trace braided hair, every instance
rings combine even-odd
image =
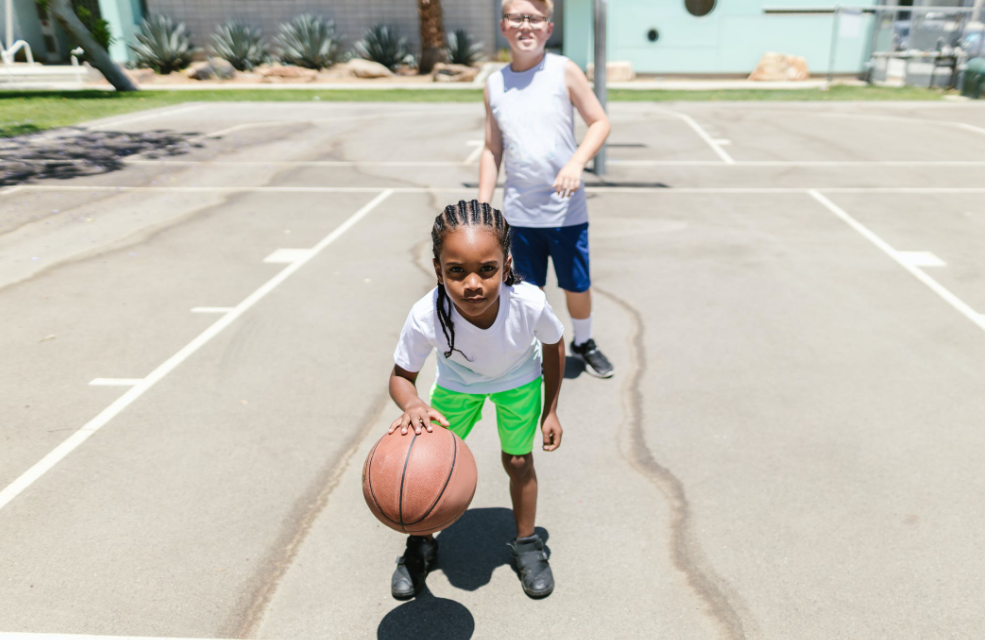
[[[484,227],[496,234],[506,259],[511,253],[512,229],[500,211],[491,207],[488,203],[480,203],[474,199],[468,202],[462,200],[456,205],[449,205],[435,219],[431,234],[434,259],[440,263],[440,255],[444,239],[448,234],[461,226]],[[448,359],[455,350],[461,353],[467,360],[472,361],[460,350],[455,348],[455,333],[451,312],[453,304],[440,280],[438,284],[437,312],[442,331],[450,348],[443,354]],[[513,269],[511,264],[504,284],[513,285],[520,282],[521,278]]]

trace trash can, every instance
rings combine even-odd
[[[974,58],[968,61],[964,74],[961,91],[961,95],[974,99],[979,99],[985,91],[985,58]]]

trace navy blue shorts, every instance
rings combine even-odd
[[[512,253],[514,270],[526,281],[540,287],[546,285],[548,257],[553,261],[558,284],[564,290],[575,292],[584,292],[590,288],[588,222],[578,225],[554,228],[513,227]]]

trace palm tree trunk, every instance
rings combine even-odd
[[[137,87],[110,58],[107,52],[96,41],[77,16],[69,0],[48,0],[48,8],[60,25],[64,28],[75,43],[83,48],[92,66],[99,70],[107,80],[119,91],[138,91]]]
[[[419,73],[424,74],[430,73],[436,63],[445,61],[445,36],[443,24],[443,14],[440,0],[418,0],[420,29],[422,53],[419,64]]]

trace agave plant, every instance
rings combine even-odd
[[[448,36],[448,43],[447,52],[450,63],[470,66],[484,58],[481,43],[474,43],[470,34],[464,29],[456,29],[453,33]]]
[[[229,22],[218,27],[212,38],[212,48],[216,56],[225,59],[238,71],[249,71],[267,61],[269,57],[268,48],[262,40],[262,30],[233,22]]]
[[[280,58],[283,63],[314,69],[321,69],[342,61],[343,57],[340,40],[336,36],[334,21],[328,20],[309,14],[303,14],[282,25],[277,41],[280,51]]]
[[[153,15],[142,21],[139,34],[134,35],[139,43],[128,45],[136,54],[138,65],[152,68],[156,73],[165,74],[180,70],[189,65],[195,50],[191,45],[187,31],[183,23],[175,25],[169,17],[164,15]]]
[[[363,39],[355,44],[355,49],[362,58],[376,62],[392,70],[402,64],[414,64],[414,57],[407,51],[405,38],[398,38],[395,30],[388,25],[378,24],[368,30]]]

